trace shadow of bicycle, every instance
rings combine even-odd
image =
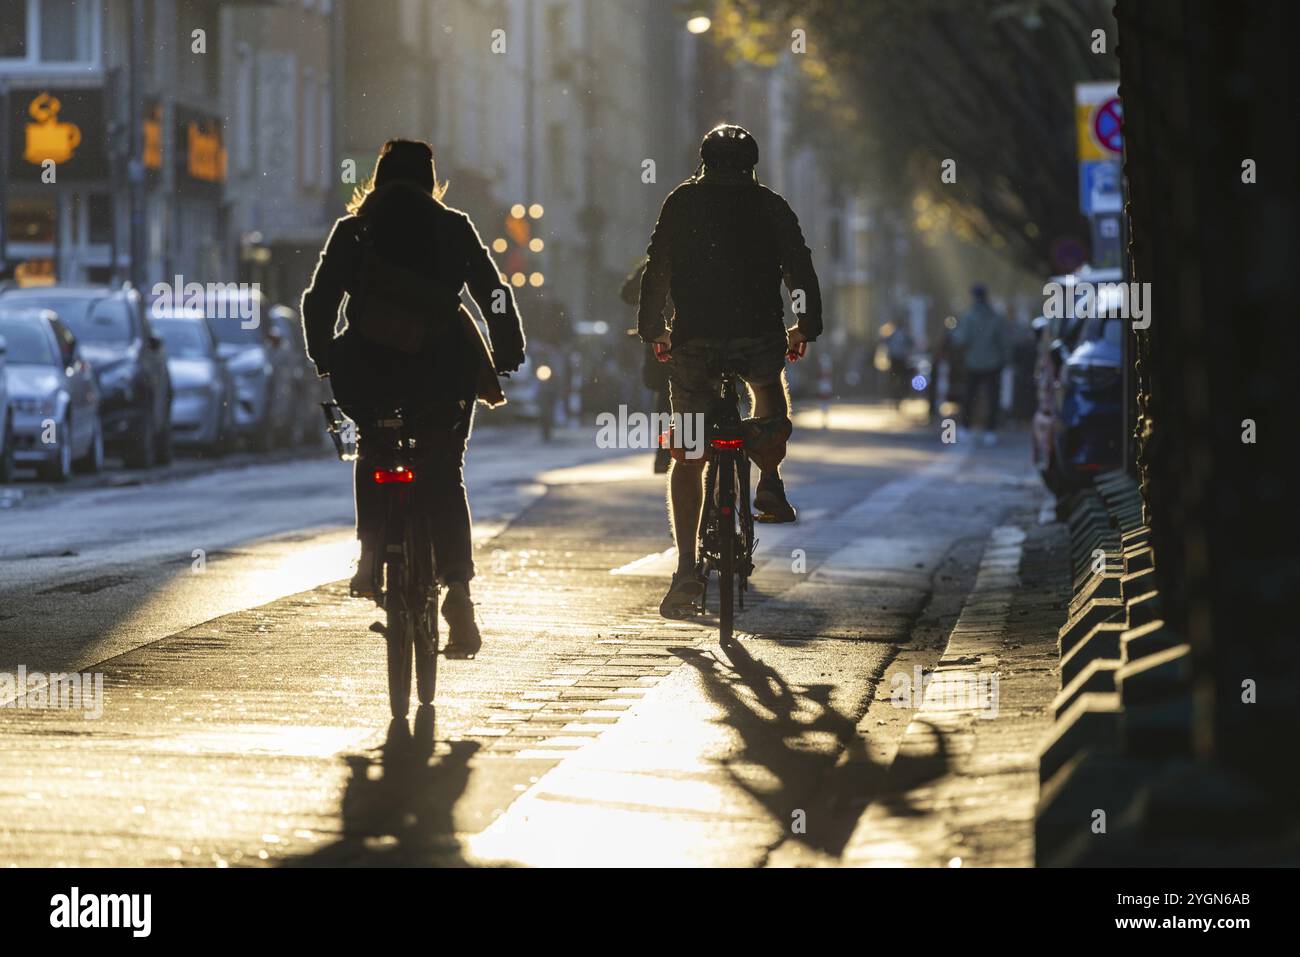
[[[886,804],[894,815],[920,814],[909,802],[905,792],[945,773],[950,760],[940,732],[936,750],[924,762],[896,761],[893,768],[872,756],[857,726],[871,699],[855,703],[855,714],[847,714],[832,706],[833,683],[793,685],[775,667],[752,655],[742,642],[733,642],[721,647],[722,654],[694,648],[675,648],[673,652],[697,670],[707,694],[723,712],[722,721],[739,735],[740,747],[719,761],[731,779],[777,822],[790,840],[822,854],[837,858],[843,853],[860,818],[874,801]]]
[[[341,802],[341,835],[339,840],[306,856],[287,862],[291,866],[467,866],[456,835],[452,811],[468,785],[470,762],[481,746],[477,742],[458,741],[439,754],[435,736],[435,707],[422,705],[416,712],[413,730],[405,719],[395,719],[389,724],[383,745],[375,752],[344,755],[350,773]]]

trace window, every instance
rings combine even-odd
[[[7,341],[9,363],[18,364],[55,365],[56,359],[49,337],[39,322],[28,319],[8,318],[0,318],[0,333]]]
[[[65,66],[93,63],[98,60],[97,41],[100,28],[99,3],[94,0],[0,0],[0,60],[17,61],[28,65]]]
[[[310,70],[305,71],[301,87],[302,100],[301,105],[303,143],[301,152],[302,180],[304,186],[309,187],[316,182],[319,166],[316,152],[320,148],[316,120],[316,83],[314,71]]]
[[[45,62],[85,62],[91,60],[91,35],[92,19],[91,4],[85,0],[40,0],[40,59]]]
[[[322,186],[328,186],[330,178],[332,158],[331,151],[332,145],[332,98],[330,94],[330,89],[327,83],[318,84],[319,100],[320,147],[319,156],[320,160],[319,181]]]
[[[0,59],[27,59],[28,9],[28,0],[0,0]]]
[[[565,132],[563,124],[556,122],[548,125],[546,134],[547,140],[547,150],[548,174],[551,182],[556,185],[564,195],[570,195],[572,192],[568,167],[566,160],[566,153]]]
[[[53,199],[32,199],[11,197],[8,202],[8,227],[6,232],[9,242],[53,243],[55,234],[55,213]]]
[[[111,193],[91,193],[88,199],[88,226],[89,242],[97,244],[108,244],[112,242],[113,224],[113,205]]]
[[[546,15],[546,37],[547,45],[546,54],[550,59],[552,67],[552,77],[559,82],[573,78],[572,59],[570,52],[571,44],[566,8],[558,5],[548,8]]]
[[[254,90],[254,64],[251,47],[246,43],[239,43],[236,49],[235,90],[236,101],[234,146],[236,169],[244,173],[250,170],[253,164],[253,126],[255,115]]]

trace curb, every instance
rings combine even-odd
[[[1124,472],[1098,475],[1093,488],[1058,503],[1058,516],[1068,527],[1074,584],[1068,619],[1058,634],[1060,689],[1052,705],[1054,722],[1039,752],[1040,793],[1035,819],[1035,861],[1038,866],[1119,866],[1275,863],[1281,850],[1273,827],[1281,827],[1282,810],[1244,781],[1197,763],[1193,753],[1193,675],[1191,647],[1163,622],[1155,574],[1156,557],[1137,484]]]

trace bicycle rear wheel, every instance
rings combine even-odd
[[[391,560],[387,563],[386,574],[385,603],[387,618],[385,633],[387,648],[387,671],[391,713],[394,718],[405,718],[409,711],[414,624],[408,602],[409,593],[405,563],[399,560]]]
[[[428,705],[433,703],[436,688],[439,638],[438,633],[436,591],[431,598],[426,589],[421,588],[422,597],[418,599],[417,607],[421,609],[415,617],[414,638],[414,652],[417,698],[420,705]]]
[[[735,462],[728,454],[720,459],[717,476],[717,528],[719,559],[719,623],[721,643],[726,644],[733,640],[736,573],[736,542],[735,521],[736,483]]]

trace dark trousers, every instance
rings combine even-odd
[[[454,581],[468,582],[474,576],[471,517],[463,473],[463,463],[473,416],[473,403],[467,403],[465,409],[435,419],[417,430],[417,448],[424,448],[412,464],[417,478],[408,493],[415,496],[416,512],[428,522],[438,580],[444,584]],[[384,462],[385,449],[375,446],[375,420],[362,411],[357,423],[358,457],[355,464],[354,483],[358,538],[366,550],[377,550],[383,547],[385,496],[395,493],[373,482],[373,471]]]
[[[997,369],[984,372],[978,372],[967,369],[965,394],[962,409],[963,426],[968,429],[972,428],[976,406],[979,397],[983,392],[987,397],[987,429],[991,431],[997,429],[999,416],[999,389],[1001,370]]]
[[[416,430],[415,481],[409,492],[415,495],[417,512],[429,523],[437,576],[441,582],[468,581],[474,576],[471,517],[464,480],[463,465],[475,408],[473,357],[453,339],[425,358],[393,357],[345,337],[334,340],[332,385],[341,409],[357,424],[357,457],[354,478],[357,536],[365,549],[381,549],[385,515],[385,498],[392,490],[375,484],[372,472],[384,461],[386,450],[376,442],[384,433],[376,430],[375,421],[384,413],[399,406]]]

